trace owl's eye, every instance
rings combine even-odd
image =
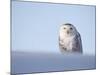
[[[65,27],[62,29],[67,29]]]
[[[73,30],[73,28],[70,28],[70,30]]]

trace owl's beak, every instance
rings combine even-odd
[[[71,32],[67,31],[67,35],[68,34]]]

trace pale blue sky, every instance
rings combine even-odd
[[[12,50],[21,51],[26,51],[49,52],[59,52],[58,38],[59,34],[59,28],[61,24],[66,23],[72,23],[77,29],[80,32],[82,40],[83,48],[83,52],[86,54],[95,54],[95,6],[91,6],[77,5],[57,4],[44,3],[26,2],[24,2],[12,1]]]

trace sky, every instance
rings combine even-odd
[[[62,4],[47,3],[31,2],[30,2],[12,1],[12,26],[11,24],[12,30],[12,51],[20,51],[37,52],[49,52],[58,53],[60,52],[59,47],[58,41],[59,33],[59,29],[62,24],[66,23],[70,23],[74,25],[80,34],[81,35],[83,50],[84,54],[95,54],[95,6],[82,5],[78,5]]]

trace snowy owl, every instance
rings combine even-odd
[[[59,35],[59,46],[61,53],[65,54],[68,53],[82,53],[82,44],[81,37],[79,33],[73,25],[69,23],[67,23],[62,25],[61,24]]]

